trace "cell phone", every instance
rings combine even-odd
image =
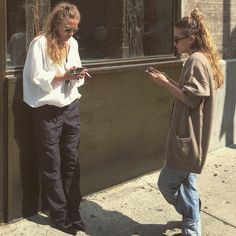
[[[150,66],[147,66],[145,70],[145,72],[156,72],[158,71],[154,68]]]
[[[77,75],[81,73],[84,69],[87,69],[84,67],[79,67],[75,69],[70,72],[74,75]]]

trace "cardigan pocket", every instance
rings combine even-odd
[[[176,139],[179,155],[178,155],[180,158],[181,159],[188,162],[189,153],[191,148],[191,139],[190,137],[182,138],[181,138],[177,135],[176,134]]]
[[[199,155],[199,151],[196,144],[196,141],[194,140],[190,137],[180,138],[180,137],[176,135],[176,140],[178,151],[178,155],[177,155],[184,163],[189,164],[195,165],[195,164],[199,163],[200,159]]]

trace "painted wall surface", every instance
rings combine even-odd
[[[210,150],[214,150],[223,147],[231,145],[236,143],[236,118],[235,120],[236,112],[236,95],[235,91],[236,85],[236,59],[230,59],[222,62],[224,70],[225,76],[225,82],[222,88],[218,90],[217,95],[217,99],[215,108],[214,121],[212,129],[212,133],[210,145]]]
[[[147,78],[142,68],[123,72],[122,71],[111,74],[104,74],[94,75],[95,79],[89,82],[83,87],[81,91],[83,95],[81,99],[81,113],[82,133],[80,153],[82,172],[82,185],[85,193],[90,192],[90,188],[97,191],[101,189],[101,184],[105,187],[111,186],[160,168],[164,157],[165,143],[172,103],[173,99],[168,92],[154,84],[151,80]],[[180,72],[181,64],[170,64],[163,68],[158,66],[159,69],[164,70],[176,78]]]

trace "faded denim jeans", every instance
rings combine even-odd
[[[166,200],[175,207],[176,211],[182,215],[182,234],[185,236],[201,236],[201,227],[199,207],[199,199],[197,190],[196,185],[196,174],[195,174],[180,170],[170,169],[164,166],[161,171],[158,181],[158,187],[161,192]]]

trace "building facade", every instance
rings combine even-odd
[[[73,36],[78,40],[80,53],[83,65],[88,67],[94,79],[87,82],[81,89],[82,96],[80,104],[81,108],[81,120],[82,126],[80,155],[82,193],[88,194],[128,180],[149,172],[156,170],[162,166],[169,118],[173,99],[167,92],[156,86],[146,78],[144,71],[147,65],[152,65],[167,73],[177,80],[183,64],[183,59],[176,56],[172,41],[174,22],[183,15],[188,15],[195,5],[200,7],[205,15],[214,38],[221,55],[226,78],[224,87],[218,91],[216,113],[210,150],[215,149],[235,143],[235,112],[236,94],[234,90],[236,83],[236,2],[232,0],[191,1],[187,0],[120,0],[116,1],[108,0],[70,0],[74,4],[78,5],[82,18],[79,28],[79,33]],[[1,0],[0,5],[0,23],[2,30],[2,39],[0,43],[0,73],[1,77],[0,92],[0,222],[9,222],[22,217],[34,214],[44,207],[43,195],[37,170],[37,161],[34,149],[32,123],[32,111],[22,100],[22,71],[29,44],[33,37],[39,33],[51,8],[59,1],[55,0]]]

